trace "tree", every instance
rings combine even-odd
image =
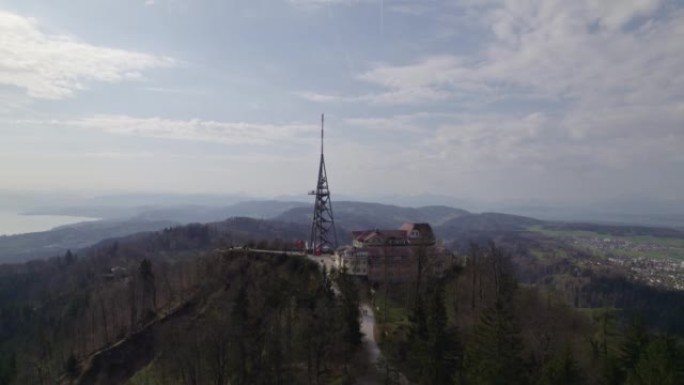
[[[142,282],[142,295],[143,311],[147,311],[152,313],[156,311],[156,292],[155,277],[152,269],[152,265],[150,259],[144,259],[140,262],[139,269],[139,275]]]
[[[484,310],[476,327],[474,339],[469,347],[465,359],[466,375],[470,384],[514,385],[527,383],[525,368],[525,363],[522,357],[523,349],[518,323],[515,317],[513,306],[513,300],[517,287],[515,280],[506,272],[504,261],[505,255],[503,251],[492,244],[487,254],[487,264],[490,268],[489,273],[493,283],[494,298],[493,303]]]
[[[435,285],[429,293],[427,312],[422,311],[423,306],[419,305],[409,332],[409,343],[413,365],[413,370],[417,373],[420,384],[451,384],[460,367],[462,354],[457,331],[453,329],[447,330],[447,316],[444,304],[444,287],[440,283]]]
[[[8,359],[3,358],[0,361],[0,384],[9,384],[13,381],[16,376],[17,372],[17,368],[16,355],[12,353]]]
[[[363,335],[360,328],[361,328],[359,320],[360,316],[359,307],[360,303],[358,289],[348,274],[339,274],[337,281],[340,292],[341,308],[340,307],[342,326],[343,358],[346,370],[353,353],[360,347]]]
[[[497,301],[494,305],[488,308],[483,312],[480,322],[476,327],[475,338],[466,357],[467,376],[473,384],[526,384],[524,369],[525,364],[522,358],[523,348],[519,335],[520,331],[510,306],[502,301]]]
[[[650,342],[645,350],[641,355],[633,371],[628,374],[627,385],[675,385],[684,383],[684,352],[675,339],[668,336],[662,336],[654,339]]]
[[[65,363],[65,371],[68,377],[73,379],[77,377],[80,373],[80,367],[78,362],[73,352],[72,352]]]
[[[574,357],[570,346],[566,346],[563,351],[556,355],[545,364],[541,370],[541,374],[537,385],[579,385],[584,383],[581,373],[581,371]]]
[[[247,335],[249,332],[249,316],[248,312],[249,308],[249,301],[247,293],[246,284],[243,283],[239,289],[231,311],[231,322],[230,326],[233,334],[234,344],[235,349],[234,354],[233,368],[235,384],[249,384],[249,361],[248,352],[249,344],[247,340]]]
[[[616,385],[622,382],[620,368],[617,355],[617,344],[616,339],[618,335],[616,324],[616,312],[612,309],[603,309],[594,313],[594,320],[597,331],[594,336],[590,341],[595,362],[600,366],[597,371],[603,378],[604,383],[610,385]]]
[[[74,264],[77,260],[77,257],[73,254],[72,253],[70,249],[68,249],[64,256],[64,261],[65,265],[69,266]]]
[[[625,333],[625,339],[620,350],[620,354],[621,368],[627,377],[634,369],[639,360],[640,356],[649,344],[649,336],[644,324],[640,318],[634,318]]]

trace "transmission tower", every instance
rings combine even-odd
[[[314,195],[315,199],[314,212],[311,233],[310,246],[315,254],[327,251],[334,251],[337,247],[337,236],[335,227],[331,200],[330,199],[330,192],[327,179],[327,175],[324,158],[324,149],[323,145],[324,133],[324,116],[322,113],[321,118],[321,150],[319,171],[316,190],[309,192],[309,195]]]

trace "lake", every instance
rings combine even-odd
[[[81,217],[73,216],[51,215],[23,215],[19,213],[7,212],[0,211],[0,235],[9,235],[33,232],[46,231],[59,226],[81,222],[98,220],[98,218]]]

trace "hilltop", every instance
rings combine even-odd
[[[587,356],[591,343],[601,343],[602,322],[610,322],[611,336],[622,336],[631,317],[642,316],[651,329],[684,335],[684,308],[670,305],[684,302],[684,293],[649,287],[630,279],[618,270],[594,265],[598,258],[576,250],[575,256],[559,252],[561,243],[537,256],[516,244],[512,236],[529,237],[525,247],[534,246],[534,239],[551,242],[552,238],[535,238],[535,231],[523,225],[543,226],[519,217],[471,214],[466,223],[477,223],[473,230],[497,235],[501,248],[478,246],[458,255],[472,262],[447,274],[443,279],[426,282],[418,292],[414,283],[372,287],[360,282],[333,281],[344,295],[337,297],[331,288],[332,278],[319,272],[319,265],[301,257],[275,253],[261,253],[231,246],[239,245],[278,250],[288,249],[290,240],[308,235],[309,225],[239,217],[206,224],[193,224],[106,240],[79,251],[42,261],[0,266],[0,378],[10,378],[10,384],[36,384],[60,377],[60,384],[99,385],[181,384],[191,374],[201,383],[230,378],[242,383],[328,383],[354,377],[364,371],[364,358],[358,355],[358,301],[376,301],[385,355],[414,381],[433,376],[419,360],[432,354],[426,349],[438,334],[455,354],[474,354],[491,342],[474,330],[489,330],[483,322],[497,301],[495,281],[506,282],[507,308],[500,316],[518,330],[519,345],[509,346],[514,357],[530,359],[524,376],[534,379],[563,357],[565,345],[589,379],[604,376],[597,366],[609,357]],[[481,376],[456,362],[440,360],[441,354],[430,359],[430,368],[461,368],[443,375]],[[536,337],[549,332],[549,345],[542,345]],[[611,337],[608,343],[618,349],[623,337]],[[500,225],[482,225],[501,217]],[[619,308],[615,312],[598,310],[605,307]]]

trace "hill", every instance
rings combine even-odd
[[[151,220],[139,218],[137,219],[109,220],[97,221],[61,226],[49,231],[30,233],[7,236],[0,236],[0,263],[12,263],[45,258],[63,254],[70,249],[77,249],[89,246],[104,239],[118,237],[141,232],[152,231],[179,224],[177,222],[165,220]]]
[[[392,228],[397,228],[406,222],[428,222],[434,225],[443,223],[453,218],[469,214],[466,210],[443,206],[428,206],[416,208],[364,202],[341,201],[333,203],[333,209],[336,225],[342,228],[347,229]],[[288,221],[296,223],[311,223],[312,213],[312,207],[297,207],[284,212],[275,218],[279,220]]]
[[[74,250],[92,245],[104,239],[124,236],[141,232],[154,231],[181,224],[214,222],[234,217],[248,217],[270,219],[290,209],[303,206],[302,202],[268,201],[246,201],[227,206],[188,205],[164,206],[147,206],[103,212],[98,207],[65,209],[61,213],[87,212],[93,214],[106,214],[117,218],[61,226],[48,231],[5,236],[0,236],[0,263],[14,263],[64,254],[69,249]]]
[[[525,230],[531,226],[541,224],[545,222],[532,218],[508,214],[496,213],[484,213],[480,214],[470,214],[457,217],[435,226],[435,232],[441,238],[448,240],[452,240],[459,238],[489,234],[493,235],[501,232],[518,231]]]
[[[310,207],[310,205],[300,202],[278,201],[245,201],[227,206],[217,206],[195,205],[144,208],[133,218],[137,219],[154,220],[169,220],[181,223],[187,223],[198,222],[203,223],[217,221],[232,217],[250,217],[260,219],[271,219],[291,209],[296,208]]]
[[[109,239],[87,248],[50,259],[0,267],[0,379],[9,384],[53,383],[59,377],[61,384],[97,385],[182,384],[185,377],[196,376],[196,383],[227,383],[226,377],[238,383],[325,383],[348,380],[363,364],[354,353],[359,298],[368,294],[382,310],[384,350],[413,379],[433,375],[427,364],[464,371],[470,376],[481,375],[443,357],[460,357],[456,350],[444,354],[430,348],[439,340],[463,347],[468,355],[491,347],[492,339],[480,332],[502,324],[489,322],[487,317],[498,316],[502,322],[519,322],[508,330],[520,340],[510,353],[526,359],[527,376],[538,378],[567,350],[592,380],[607,375],[595,364],[621,357],[587,355],[597,343],[610,343],[611,352],[619,350],[625,328],[621,321],[641,315],[650,327],[684,336],[683,292],[650,287],[631,279],[625,270],[601,263],[602,259],[523,226],[545,226],[532,219],[495,214],[468,214],[460,225],[453,218],[444,222],[455,229],[475,229],[495,237],[503,247],[474,247],[462,254],[471,262],[462,270],[458,268],[440,280],[429,280],[421,284],[361,286],[356,296],[343,280],[336,283],[343,296],[334,297],[330,281],[309,260],[280,253],[259,253],[231,246],[252,245],[262,249],[287,250],[293,241],[308,235],[309,224],[235,217],[221,222],[168,227],[162,230]],[[506,313],[498,314],[497,293],[506,293]],[[617,311],[597,311],[602,307],[616,307]],[[602,331],[613,336],[609,342],[602,338]],[[499,291],[501,281],[510,289]],[[517,286],[513,274],[524,281]]]

